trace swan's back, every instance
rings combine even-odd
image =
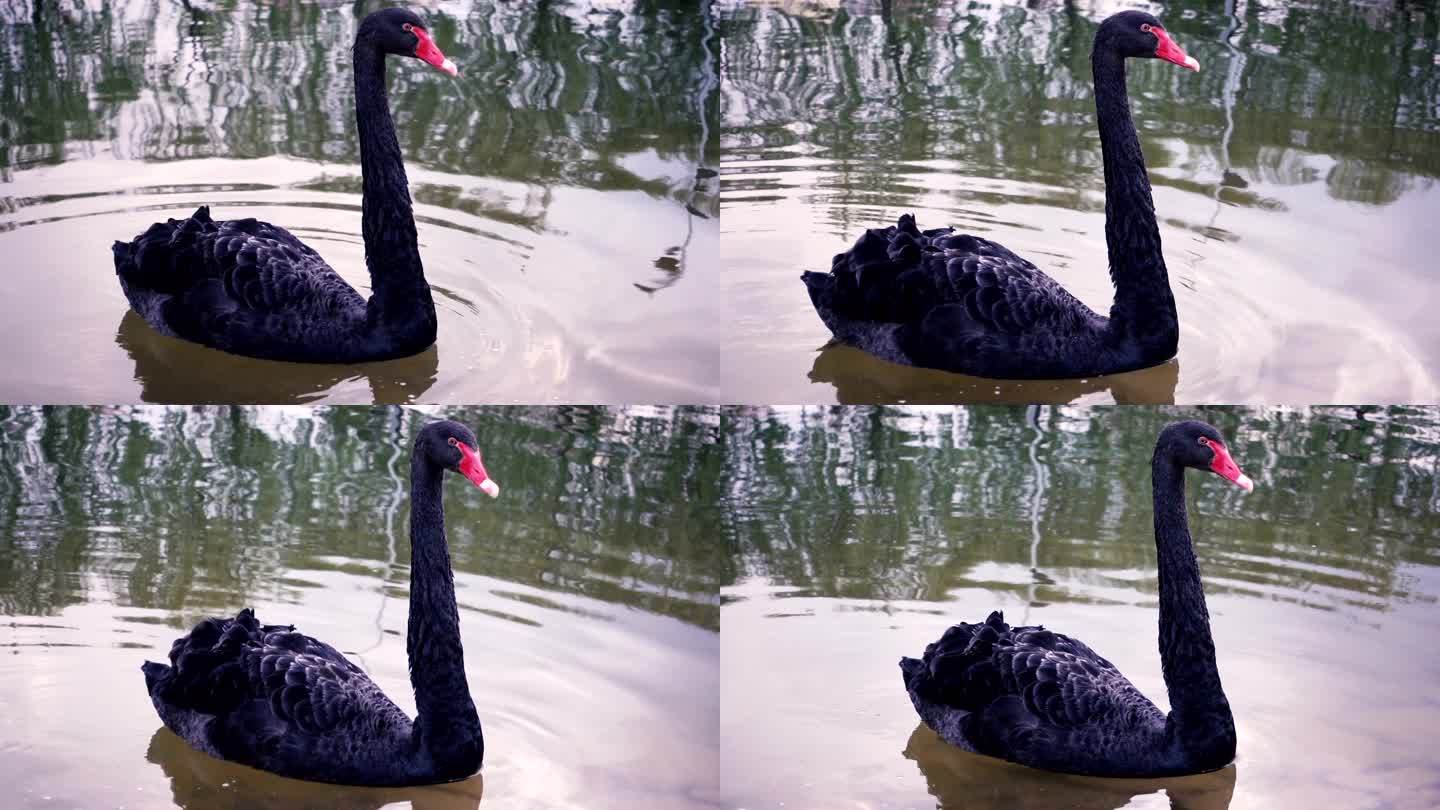
[[[901,661],[906,687],[921,718],[944,739],[967,750],[1049,770],[1105,776],[1136,776],[1186,772],[1169,738],[1165,716],[1110,663],[1082,642],[1037,626],[1011,628],[997,610],[982,624],[961,623],[948,629],[940,640],[927,646],[922,660],[906,658]]]
[[[1112,361],[1106,339],[1106,321],[1032,264],[996,242],[944,228],[921,231],[908,213],[893,226],[868,230],[849,251],[834,256],[831,272],[802,274],[818,314],[837,339],[893,362],[993,377],[1040,378],[1073,376]]]
[[[350,355],[365,350],[366,301],[315,252],[284,228],[253,219],[214,221],[205,205],[188,218],[157,223],[128,243],[113,243],[116,273],[131,307],[159,332],[237,354],[264,358],[320,362],[342,362],[353,359]]]
[[[143,670],[151,700],[165,725],[195,748],[214,756],[291,777],[347,784],[375,785],[414,784],[421,756],[412,742],[412,723],[361,670],[333,648],[287,626],[260,624],[248,608],[232,619],[208,618],[172,645],[169,666],[146,661]]]

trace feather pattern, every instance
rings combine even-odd
[[[284,228],[253,219],[214,222],[207,206],[201,206],[190,218],[157,223],[129,244],[115,243],[116,265],[120,283],[133,309],[159,332],[239,355],[292,361],[303,348],[304,358],[320,362],[346,362],[365,358],[369,325],[366,301],[315,252]]]
[[[1080,641],[1038,626],[1010,627],[998,610],[980,624],[961,623],[948,629],[939,641],[928,645],[921,660],[902,660],[907,689],[923,719],[946,740],[974,752],[1046,769],[1100,775],[1129,775],[1122,765],[1166,747],[1166,716],[1106,660]]]
[[[868,230],[850,251],[836,255],[830,274],[807,273],[804,277],[816,309],[838,339],[894,362],[1003,378],[1045,378],[1074,376],[1077,353],[1101,354],[1105,348],[1107,322],[1030,263],[996,242],[944,228],[920,232],[912,215],[906,214],[892,227]]]
[[[163,722],[200,750],[215,756],[291,777],[349,784],[369,784],[368,776],[389,768],[395,752],[412,750],[411,720],[357,667],[332,647],[285,625],[262,625],[248,607],[232,618],[208,618],[173,643],[168,666],[148,662],[144,670],[150,697]]]

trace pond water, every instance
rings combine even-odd
[[[0,408],[0,650],[0,770],[8,807],[241,808],[269,807],[424,808],[500,808],[713,808],[718,793],[718,543],[716,413],[651,409],[426,409],[472,426],[501,495],[493,501],[456,480],[445,486],[447,533],[454,562],[467,674],[488,743],[482,776],[452,785],[402,790],[342,788],[284,779],[198,754],[162,727],[145,692],[140,663],[165,659],[172,641],[200,619],[253,606],[262,621],[290,623],[346,653],[404,710],[414,712],[407,667],[409,448],[426,413],[395,409]]]
[[[957,409],[758,410],[728,417],[725,434],[735,568],[722,590],[722,797],[729,808],[1226,808],[1319,807],[1417,808],[1440,806],[1440,751],[1429,743],[1440,723],[1434,692],[1440,657],[1434,645],[1440,623],[1440,410],[1380,409],[1260,410],[977,406]],[[1012,624],[1039,624],[1089,643],[1162,708],[1167,705],[1157,646],[1157,590],[1149,463],[1158,429],[1178,418],[1205,418],[1226,435],[1237,463],[1257,484],[1250,495],[1213,476],[1190,472],[1187,502],[1216,642],[1218,667],[1235,717],[1240,745],[1235,764],[1212,774],[1169,780],[1107,780],[1051,774],[961,752],[921,725],[901,682],[899,657],[917,656],[952,623],[979,621],[998,608]]]
[[[129,312],[114,275],[111,241],[131,239],[157,220],[188,215],[208,203],[217,219],[254,217],[286,227],[317,250],[347,281],[369,295],[360,230],[360,174],[353,108],[351,46],[363,4],[291,3],[19,2],[0,6],[0,256],[6,294],[0,304],[0,344],[25,347],[0,369],[0,399],[10,402],[706,402],[719,398],[715,298],[718,245],[716,38],[710,19],[685,0],[602,0],[432,3],[423,8],[438,44],[462,71],[455,81],[408,58],[388,60],[389,91],[415,206],[422,258],[439,310],[439,342],[417,357],[385,363],[320,367],[248,360],[160,336]]]
[[[949,0],[804,0],[760,3],[723,0],[719,5],[726,32],[722,90],[722,219],[727,299],[735,315],[727,343],[724,389],[732,401],[754,403],[930,401],[1113,402],[1428,402],[1440,397],[1440,330],[1432,230],[1440,209],[1440,14],[1433,5],[1314,0],[1304,3],[1179,0],[1161,5],[1097,0],[1061,3]],[[868,227],[893,224],[898,215],[914,211],[921,228],[951,226],[998,241],[1041,267],[1092,308],[1107,313],[1112,299],[1104,235],[1104,187],[1089,64],[1093,32],[1104,17],[1129,6],[1154,11],[1202,69],[1196,74],[1156,60],[1130,60],[1129,93],[1147,162],[1181,329],[1178,359],[1167,366],[1108,379],[1016,385],[894,366],[845,347],[832,347],[798,277],[804,270],[823,270]]]

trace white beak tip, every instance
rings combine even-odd
[[[1192,56],[1187,55],[1186,57],[1184,66],[1189,69],[1198,72],[1200,67],[1198,61]]]
[[[1235,483],[1247,492],[1253,491],[1254,483],[1250,477],[1242,473],[1235,481]]]
[[[498,485],[492,480],[488,479],[479,484],[479,488],[485,493],[491,497],[494,498],[498,497],[500,489]]]
[[[452,59],[446,58],[440,66],[441,70],[452,77],[458,76],[458,68]],[[1198,69],[1198,66],[1194,69]]]

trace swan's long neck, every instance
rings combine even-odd
[[[442,765],[447,760],[466,757],[483,748],[480,723],[470,694],[463,662],[463,652],[451,563],[445,535],[441,487],[443,470],[428,461],[418,447],[412,459],[412,500],[410,526],[412,553],[412,564],[407,648],[417,710],[414,732],[422,746]]]
[[[364,41],[357,41],[353,51],[357,124],[362,170],[362,231],[366,252],[366,261],[374,294],[370,307],[395,316],[392,320],[400,322],[419,311],[428,311],[433,320],[434,307],[419,255],[416,229],[402,156],[389,106],[385,80],[384,53]]]
[[[1161,246],[1147,170],[1130,109],[1124,60],[1116,51],[1097,42],[1091,57],[1106,190],[1106,235],[1109,263],[1116,296],[1111,312],[1112,327],[1125,339],[1157,344],[1157,352],[1169,343],[1171,355],[1178,338],[1178,322]]]
[[[1171,705],[1170,726],[1178,741],[1189,753],[1222,759],[1215,768],[1231,760],[1234,752],[1234,727],[1230,708],[1221,684],[1215,658],[1215,650],[1200,574],[1188,527],[1184,487],[1184,468],[1158,449],[1152,463],[1155,532],[1159,578],[1159,644],[1163,674]]]

